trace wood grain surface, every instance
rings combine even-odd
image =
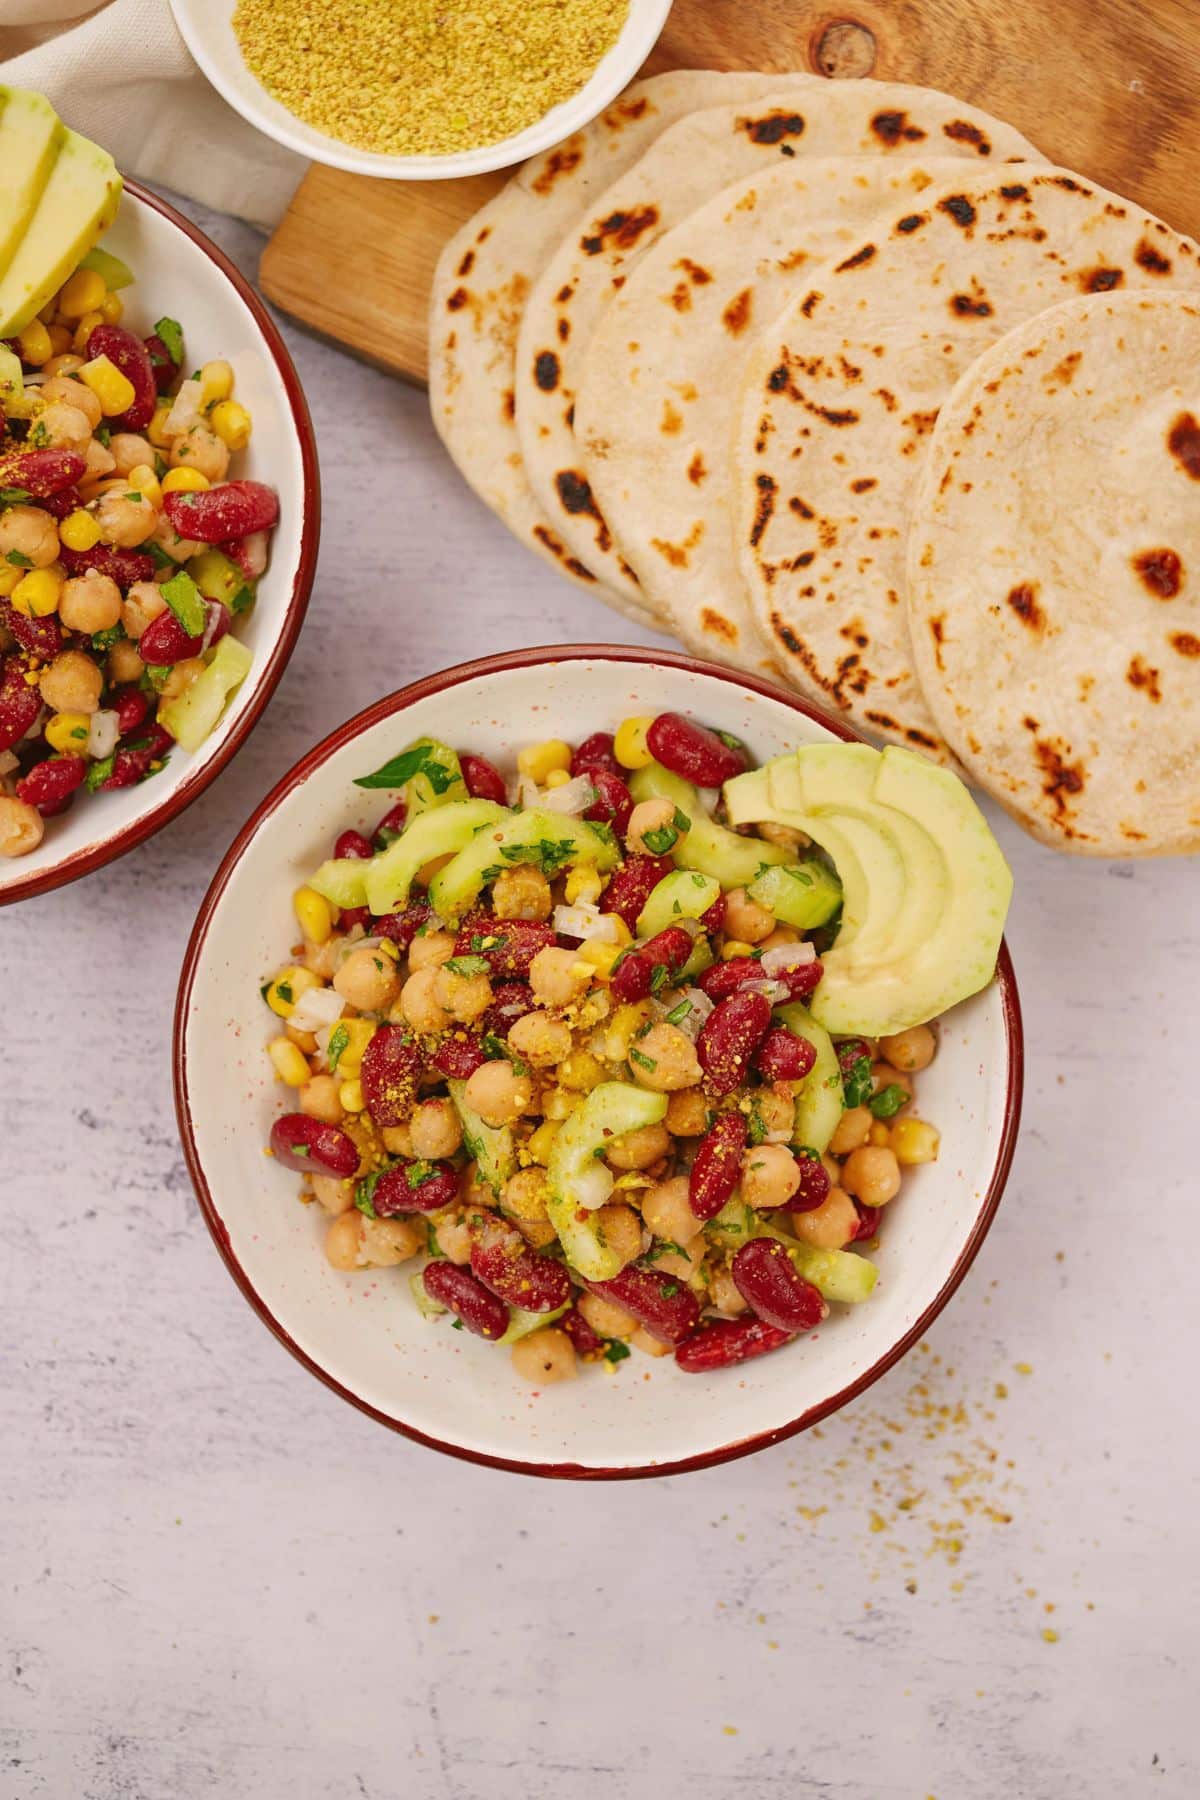
[[[1036,142],[1047,155],[1142,203],[1177,228],[1200,236],[1200,194],[1194,149],[1200,141],[1200,4],[1195,0],[863,0],[844,12],[806,0],[677,0],[646,73],[681,67],[807,70],[843,80],[867,76],[939,87],[1005,118]],[[450,182],[386,182],[314,165],[262,258],[261,283],[272,300],[320,333],[409,380],[424,381],[426,363],[426,305],[432,273],[442,244],[505,179],[504,173]]]

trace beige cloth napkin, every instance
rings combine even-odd
[[[177,30],[167,0],[47,0],[0,0],[0,83],[37,90],[48,97],[68,125],[106,147],[123,170],[270,229],[277,223],[307,164],[256,130],[222,100],[193,62]]]

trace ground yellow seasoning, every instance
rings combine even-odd
[[[493,143],[527,128],[581,88],[618,37],[628,14],[629,0],[239,0],[232,21],[249,69],[277,100],[310,126],[365,150],[389,154],[441,154]]]

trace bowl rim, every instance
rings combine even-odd
[[[674,0],[642,0],[639,6],[632,3],[618,37],[580,88],[519,131],[490,143],[456,151],[432,153],[391,153],[366,150],[310,125],[275,99],[238,53],[239,60],[253,88],[250,95],[227,77],[225,59],[220,49],[213,51],[197,29],[193,0],[170,0],[172,15],[192,57],[216,93],[249,124],[298,157],[370,179],[416,181],[454,180],[510,169],[569,138],[601,114],[639,74],[664,31]],[[612,58],[612,70],[580,115],[567,123],[547,124],[553,116],[577,105],[605,62]],[[282,106],[288,118],[280,121],[270,112],[270,105]]]
[[[532,647],[474,659],[424,677],[370,705],[342,724],[301,757],[258,804],[222,858],[197,913],[182,963],[172,1030],[172,1073],[176,1113],[186,1164],[206,1223],[227,1270],[263,1324],[312,1375],[367,1416],[419,1444],[481,1466],[548,1479],[633,1480],[682,1474],[730,1462],[795,1436],[854,1400],[897,1363],[928,1329],[961,1284],[984,1241],[1000,1203],[1013,1158],[1020,1123],[1024,1070],[1023,1025],[1014,969],[1006,941],[1001,942],[995,978],[1001,1004],[1007,1059],[1004,1119],[991,1176],[965,1242],[937,1294],[910,1327],[854,1381],[781,1426],[670,1462],[615,1466],[535,1462],[478,1451],[420,1430],[364,1400],[303,1351],[254,1285],[238,1259],[207,1182],[193,1132],[187,1080],[186,1022],[212,917],[259,826],[323,763],[362,733],[413,704],[474,679],[514,669],[592,659],[664,666],[719,679],[785,705],[847,742],[861,741],[855,732],[804,699],[760,677],[683,654],[612,644],[570,644]]]
[[[251,698],[226,740],[212,755],[187,772],[177,788],[125,826],[80,849],[48,867],[0,887],[0,907],[46,893],[88,875],[133,850],[180,815],[217,778],[249,737],[275,690],[294,649],[306,613],[315,574],[319,544],[321,508],[320,480],[314,429],[303,389],[282,335],[261,298],[222,250],[172,205],[135,180],[124,178],[124,194],[164,218],[204,253],[235,290],[250,313],[282,382],[301,453],[302,475],[300,553],[281,628],[266,660],[257,672]]]

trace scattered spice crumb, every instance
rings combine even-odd
[[[722,1728],[724,1735],[730,1736],[734,1736],[738,1735],[738,1728],[734,1726],[726,1724]]]
[[[1041,1635],[1044,1641],[1050,1644],[1057,1643],[1060,1639],[1060,1635],[1056,1629],[1047,1626],[1042,1628]]]

